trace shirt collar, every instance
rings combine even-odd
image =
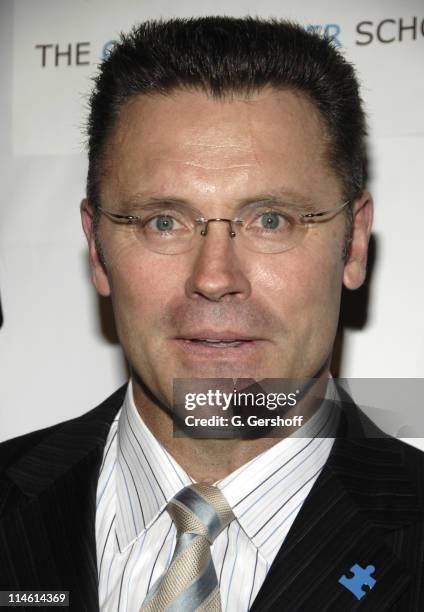
[[[339,416],[328,402],[324,402],[320,408],[307,423],[293,434],[257,456],[217,483],[230,505],[239,524],[267,562],[271,564],[276,554],[275,541],[283,541],[285,532],[284,523],[293,514],[294,519],[299,506],[299,500],[303,501],[319,474],[327,459],[333,445]],[[286,509],[276,521],[276,516],[285,504]],[[275,538],[267,537],[274,534]]]
[[[167,502],[181,489],[192,483],[191,479],[153,435],[141,419],[134,402],[132,384],[130,380],[119,419],[117,439],[117,461],[116,484],[117,491],[116,526],[118,540],[122,551],[130,544],[153,522],[166,506]]]
[[[299,431],[257,456],[217,483],[228,501],[241,527],[266,559],[272,562],[271,553],[264,541],[262,528],[271,520],[282,499],[287,495],[288,485],[293,479],[302,480],[317,472],[327,458],[333,444],[339,416],[325,403]],[[144,423],[135,406],[132,384],[130,380],[118,422],[116,485],[117,489],[116,532],[121,553],[155,521],[178,491],[193,482],[191,478],[156,439]],[[265,497],[265,503],[260,502]]]

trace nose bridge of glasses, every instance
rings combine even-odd
[[[200,222],[204,225],[200,233],[203,236],[207,236],[208,233],[209,223],[220,222],[224,222],[228,224],[228,229],[229,235],[232,239],[237,235],[234,229],[234,225],[239,223],[239,221],[226,218],[212,218],[210,219],[202,219]]]

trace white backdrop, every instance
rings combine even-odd
[[[423,118],[424,82],[424,9],[421,0],[357,0],[356,4],[348,0],[297,0],[225,1],[109,0],[0,0],[0,138],[1,174],[0,241],[0,291],[4,321],[0,331],[0,441],[84,413],[120,385],[127,377],[119,346],[102,330],[99,315],[99,302],[89,280],[86,250],[79,220],[79,204],[84,194],[86,167],[83,130],[87,94],[96,65],[108,43],[117,38],[119,32],[146,18],[216,14],[289,17],[332,37],[359,71],[370,124],[370,186],[376,201],[375,236],[376,256],[370,288],[368,313],[362,329],[345,330],[340,376],[349,377],[424,377],[424,305],[422,237],[424,122]]]

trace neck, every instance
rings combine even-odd
[[[212,484],[222,479],[255,457],[276,444],[284,437],[290,436],[293,432],[293,428],[284,429],[284,436],[268,438],[262,437],[251,439],[199,439],[188,437],[175,437],[173,433],[173,420],[169,413],[155,402],[153,396],[147,393],[143,385],[137,376],[133,376],[132,381],[135,405],[140,416],[155,437],[194,481]],[[304,424],[315,413],[319,406],[316,400],[308,394],[303,401],[285,415],[292,417],[298,414],[304,417]],[[317,384],[321,384],[325,390],[330,370],[326,367],[321,370],[317,379]]]

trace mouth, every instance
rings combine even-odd
[[[233,345],[234,344],[248,343],[257,341],[259,338],[240,331],[224,330],[219,331],[208,329],[202,329],[194,332],[190,332],[186,334],[182,334],[176,339],[194,343],[205,343],[212,346],[216,345],[224,347]]]
[[[232,340],[228,339],[220,339],[218,340],[206,338],[189,338],[184,341],[195,344],[201,344],[207,346],[211,348],[231,348],[240,346],[245,343],[252,342],[254,340],[240,339],[236,339]]]
[[[186,352],[190,353],[194,356],[217,357],[229,357],[249,353],[254,349],[256,349],[260,339],[245,335],[240,333],[218,332],[204,332],[186,336],[181,336],[174,339],[178,345]]]

